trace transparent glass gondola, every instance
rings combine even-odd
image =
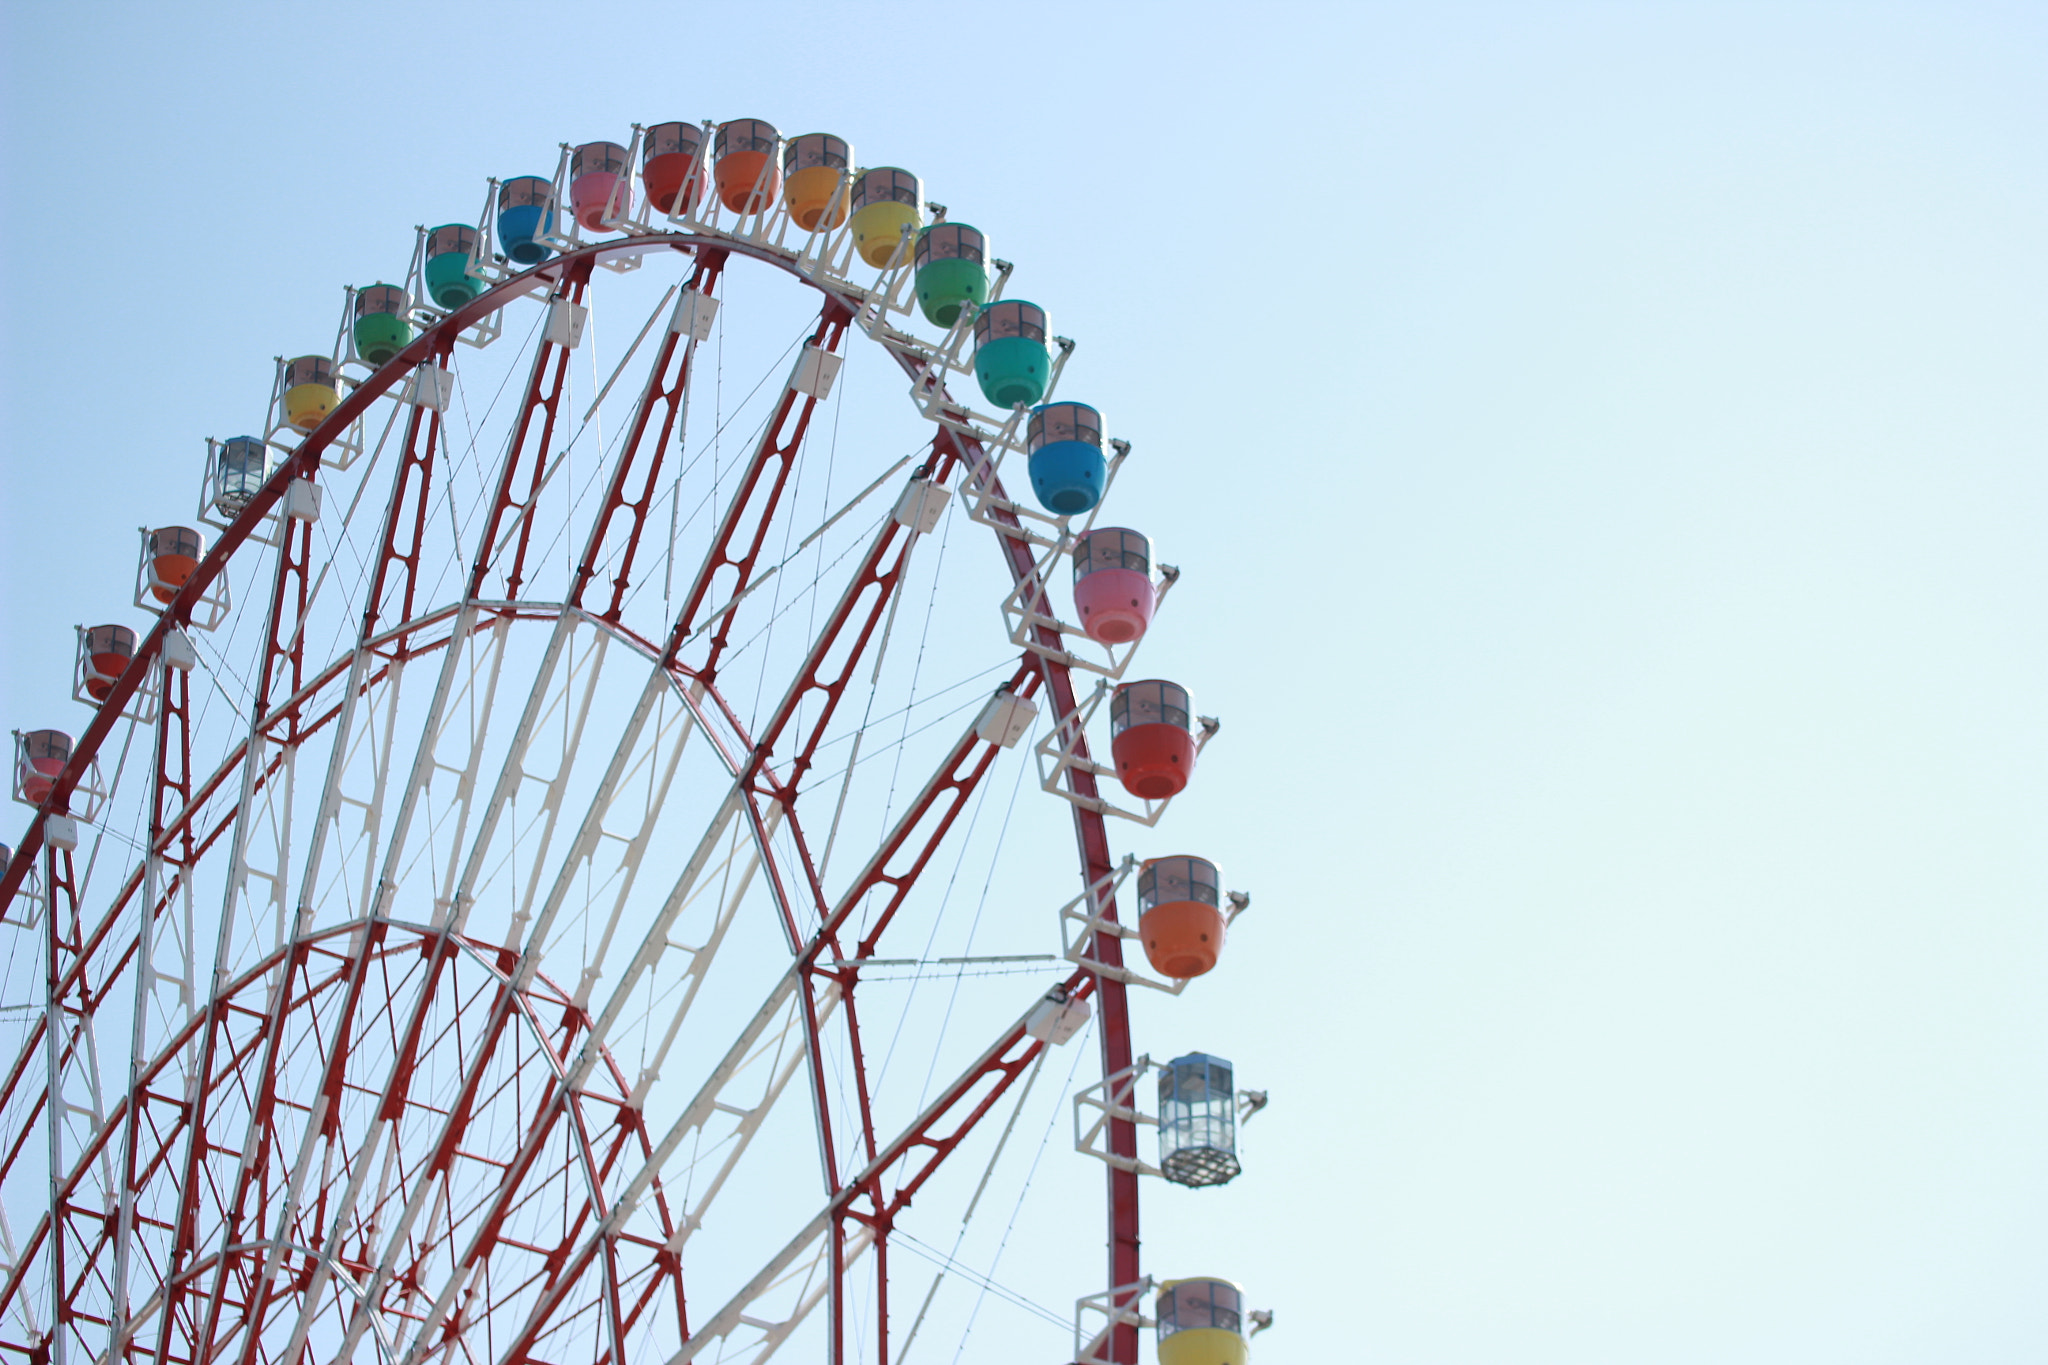
[[[1157,1082],[1159,1168],[1166,1179],[1192,1188],[1224,1184],[1242,1172],[1237,1150],[1237,1106],[1233,1068],[1228,1061],[1205,1053],[1189,1053],[1161,1066]]]
[[[248,506],[257,499],[276,470],[276,447],[255,436],[239,436],[222,440],[208,439],[198,517],[202,525],[224,532],[232,529]],[[278,528],[285,519],[318,520],[322,498],[320,489],[314,481],[300,477],[291,481],[282,491],[280,497],[246,533],[248,539],[267,546],[279,544]],[[155,574],[162,586],[183,586],[177,572],[183,565],[173,561]],[[418,373],[441,373],[432,367],[422,367]]]
[[[231,523],[255,498],[269,478],[273,467],[272,450],[261,438],[246,435],[208,442],[206,491],[203,499],[205,512]]]

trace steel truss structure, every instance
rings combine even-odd
[[[1018,423],[953,399],[963,329],[928,344],[899,327],[907,269],[856,285],[840,251],[763,220],[621,224],[624,236],[578,241],[450,313],[420,309],[420,333],[301,441],[267,429],[284,458],[168,602],[113,685],[0,879],[0,917],[41,959],[40,1003],[6,1016],[0,1108],[0,1354],[32,1361],[669,1361],[766,1358],[810,1320],[829,1360],[891,1359],[908,1313],[892,1295],[892,1234],[911,1201],[980,1130],[983,1147],[1051,1044],[1028,1026],[1046,982],[1031,985],[906,1102],[865,1022],[864,970],[939,913],[918,899],[1005,749],[958,719],[894,751],[907,799],[861,753],[924,526],[863,503],[906,465],[994,530],[1012,619],[993,640],[1010,658],[1000,692],[1050,712],[1092,934],[1060,967],[1059,999],[1093,1004],[1104,1078],[1133,1067],[1113,858],[1068,648],[1045,587],[1069,529],[1010,500],[999,475]],[[685,438],[711,311],[739,262],[780,273],[818,303],[754,437],[713,473],[699,545],[684,559]],[[841,508],[799,506],[799,467],[851,336],[871,338],[907,376],[930,438]],[[1137,1127],[1118,1111],[1104,1120],[1109,1289],[1088,1358],[1130,1365],[1140,1354]],[[598,267],[633,263],[680,275],[582,414],[573,372]],[[516,304],[533,297],[542,319],[482,425],[503,443],[485,452],[462,427],[455,345],[517,335]],[[119,743],[138,831],[128,858],[110,812],[93,855],[128,861],[113,891],[77,845],[84,782]],[[787,1132],[787,1093],[807,1097],[822,1183],[748,1174],[757,1138]],[[610,441],[586,436],[594,412],[617,385],[630,415]],[[819,570],[807,595],[778,596],[808,555]],[[261,632],[238,656],[216,637],[230,626]],[[779,966],[744,946],[769,934]]]

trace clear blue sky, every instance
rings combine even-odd
[[[1254,1359],[1413,1365],[2020,1365],[2048,1355],[2048,644],[2042,608],[2048,497],[2048,10],[2033,4],[675,5],[16,4],[0,18],[6,199],[0,716],[8,728],[83,722],[68,693],[72,623],[117,618],[136,524],[189,517],[199,437],[252,424],[274,354],[325,348],[341,286],[402,271],[413,225],[473,217],[486,175],[551,169],[557,142],[623,136],[631,120],[749,116],[838,131],[989,230],[1081,348],[1090,390],[1139,446],[1118,515],[1169,535],[1187,573],[1145,667],[1190,680],[1227,725],[1172,836],[1222,857],[1258,900],[1215,978],[1140,1013],[1140,1048],[1229,1054],[1274,1103],[1249,1131],[1247,1175],[1218,1193],[1147,1190],[1149,1268],[1231,1274],[1280,1315]],[[1095,1287],[1094,1233],[1012,1249]],[[1045,1163],[1071,1168],[1075,1221],[1093,1227],[1097,1177],[1055,1137]],[[961,1359],[1050,1359],[982,1336]]]

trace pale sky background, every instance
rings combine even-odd
[[[135,525],[189,517],[198,438],[254,424],[274,356],[325,347],[342,286],[402,272],[414,223],[473,219],[485,176],[550,170],[557,142],[624,136],[631,120],[754,116],[851,137],[867,162],[913,166],[957,216],[986,227],[1083,349],[1090,388],[1140,446],[1118,512],[1171,538],[1188,575],[1145,667],[1187,679],[1227,724],[1173,837],[1222,856],[1258,901],[1213,980],[1140,1011],[1140,1049],[1219,1051],[1275,1099],[1247,1133],[1247,1174],[1223,1192],[1146,1188],[1147,1268],[1229,1274],[1280,1316],[1254,1360],[1426,1365],[2007,1365],[2048,1361],[2048,637],[2041,624],[2048,501],[2048,8],[2037,4],[683,5],[10,4],[1,34],[6,183],[0,722],[83,728],[68,694],[72,623],[116,618]],[[1099,1177],[1056,1139],[1045,1160],[1075,1168],[1077,1236],[1012,1252],[1073,1267],[1074,1295],[1099,1287]],[[1050,1360],[982,1336],[959,1359]]]

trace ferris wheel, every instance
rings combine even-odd
[[[957,1234],[1028,1155],[1018,1116],[1069,1077],[1074,1146],[1105,1164],[1106,1279],[1078,1278],[1043,1358],[1131,1365],[1152,1328],[1166,1365],[1243,1361],[1255,1320],[1228,1279],[1148,1276],[1138,1257],[1140,1179],[1200,1188],[1238,1176],[1237,1123],[1264,1102],[1206,1052],[1155,1064],[1133,1046],[1131,992],[1177,993],[1212,968],[1246,903],[1207,858],[1159,844],[1158,825],[1218,729],[1176,681],[1125,676],[1175,578],[1143,533],[1101,520],[1130,447],[1061,387],[1075,346],[1008,286],[1013,268],[900,167],[861,168],[846,140],[744,120],[635,126],[627,143],[563,144],[554,173],[490,181],[479,219],[419,229],[404,280],[349,287],[331,347],[278,360],[261,429],[206,442],[193,515],[139,532],[127,623],[79,628],[73,690],[89,721],[15,731],[12,794],[35,814],[1,864],[0,1353],[38,1361],[613,1361],[914,1359],[951,1282],[1037,1308],[960,1258]],[[1173,1265],[1208,1270],[1221,1248],[1173,1247]]]

